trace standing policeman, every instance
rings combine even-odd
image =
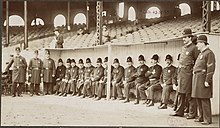
[[[45,53],[45,59],[43,61],[43,74],[44,90],[44,94],[47,95],[49,94],[50,95],[52,94],[52,90],[53,84],[52,86],[53,79],[55,76],[56,69],[55,68],[55,64],[54,60],[50,58],[50,54],[49,50],[46,50]]]
[[[198,41],[197,46],[198,48],[201,52],[198,57],[195,64],[193,71],[193,77],[192,96],[194,99],[195,97],[197,101],[197,105],[199,112],[199,118],[194,121],[199,122],[200,122],[204,125],[207,125],[212,123],[211,108],[210,98],[212,98],[213,92],[213,76],[215,69],[215,56],[213,52],[211,51],[207,45],[208,45],[207,38],[205,35],[201,35],[198,37]]]
[[[20,55],[21,50],[19,49],[21,48],[17,47],[15,48],[16,54],[17,55],[13,57],[6,68],[6,71],[9,71],[9,69],[12,65],[14,63],[13,67],[12,78],[12,97],[15,97],[16,96],[16,92],[19,97],[21,97],[21,90],[22,84],[23,86],[26,80],[26,70],[27,66],[26,59]]]
[[[178,103],[177,108],[174,114],[171,114],[171,116],[184,116],[184,108],[186,103],[185,98],[191,95],[192,87],[192,78],[193,74],[192,73],[193,67],[198,56],[199,52],[199,51],[194,43],[192,43],[192,37],[193,37],[191,29],[184,29],[183,34],[184,38],[183,36],[184,45],[182,48],[182,49],[179,60],[178,77]],[[193,119],[197,115],[196,108],[196,100],[190,97],[188,101],[186,102],[189,102],[189,113],[187,117],[185,118],[189,119]]]
[[[35,89],[35,94],[38,95],[39,95],[39,88],[41,81],[41,77],[43,76],[42,72],[43,74],[43,62],[42,60],[38,58],[38,50],[36,50],[34,51],[35,57],[30,60],[28,70],[29,75],[31,84],[30,87],[31,85],[30,94],[31,92],[30,96],[34,96],[33,95]]]
[[[125,91],[125,95],[126,99],[125,99],[124,103],[126,103],[130,101],[129,98],[130,89],[135,87],[135,79],[134,74],[136,73],[136,69],[133,65],[133,62],[131,57],[130,56],[127,58],[127,62],[128,66],[125,70],[125,77],[123,82]]]

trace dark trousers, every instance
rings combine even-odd
[[[178,93],[178,103],[177,107],[176,112],[178,115],[184,115],[184,111],[186,103],[186,100],[185,102],[186,98],[186,95],[191,95],[190,93],[188,94],[182,93]],[[191,98],[188,100],[189,104],[189,116],[191,116],[196,117],[197,115],[196,105],[196,101],[195,98]]]
[[[149,93],[148,91],[149,95],[148,93],[148,98],[146,98],[153,101],[154,97],[154,91],[159,90],[163,89],[162,88],[160,84],[158,83],[154,83],[156,84],[151,84],[149,88],[148,86]]]
[[[147,99],[147,94],[146,96],[145,90],[147,90],[149,86],[149,82],[145,82],[147,83],[142,84],[138,87],[138,91],[140,95],[139,94],[139,99],[141,97],[143,99]]]
[[[92,84],[92,93],[96,95],[97,97],[98,93],[99,81],[93,81]]]
[[[141,88],[140,90],[142,83],[135,83],[136,87],[136,94],[137,102],[139,102],[140,98],[140,92]],[[144,91],[145,97],[146,95]]]
[[[37,94],[39,93],[39,88],[40,84],[36,84],[32,83],[30,85],[30,93],[33,94],[34,94],[34,91],[36,95]]]
[[[16,95],[16,91],[19,96],[21,93],[21,89],[24,83],[13,82],[12,87],[12,95]],[[17,85],[18,85],[18,86],[17,87]]]
[[[211,108],[211,103],[209,98],[198,98],[196,99],[199,113],[198,114],[199,118],[198,119],[205,122],[212,123]]]
[[[168,104],[168,102],[170,98],[170,93],[171,93],[173,89],[172,85],[167,85],[163,87],[162,92],[161,102],[165,104]]]
[[[120,83],[116,83],[112,84],[113,88],[113,97],[114,97],[117,98],[115,97],[123,98],[122,88],[123,86],[122,82],[118,82]]]
[[[68,83],[63,81],[62,80],[61,89],[61,93],[66,93],[67,91],[67,87]]]
[[[62,81],[57,81],[56,83],[56,87],[55,88],[57,93],[59,93],[61,89],[61,87]]]
[[[129,97],[130,89],[135,87],[135,82],[133,81],[134,82],[129,82],[124,84],[124,88],[126,100],[129,100]]]
[[[44,93],[47,94],[52,94],[52,83],[50,83],[44,82],[43,87],[44,85]]]
[[[77,83],[77,91],[80,96],[82,94],[82,90],[84,86],[84,82],[82,80],[78,80]]]
[[[92,96],[93,95],[92,90],[92,84],[91,80],[85,80],[83,88],[83,93],[85,96],[88,95]]]
[[[101,98],[102,96],[102,94],[106,85],[106,83],[99,83],[98,86],[98,97]]]
[[[72,80],[74,81],[70,81],[72,82],[68,84],[70,88],[70,89],[74,95],[75,93],[76,95],[76,84],[77,86],[76,80]]]

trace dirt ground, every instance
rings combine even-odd
[[[196,127],[194,126],[202,127],[203,125],[192,120],[188,120],[182,117],[172,117],[168,115],[173,112],[171,107],[166,110],[158,110],[159,103],[155,104],[153,107],[147,108],[142,103],[138,105],[134,105],[134,100],[129,103],[125,104],[118,100],[115,101],[103,99],[99,101],[94,101],[93,99],[87,98],[83,99],[79,97],[73,97],[69,96],[65,97],[61,97],[52,95],[40,96],[35,96],[31,97],[28,95],[23,95],[23,97],[17,97],[13,98],[10,96],[2,96],[1,109],[1,125],[4,126],[79,126],[119,126],[163,126],[170,127],[168,126],[176,127],[180,126],[185,127]],[[213,123],[209,127],[219,127],[219,116],[213,116]]]

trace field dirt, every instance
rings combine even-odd
[[[73,96],[61,97],[52,95],[40,96],[35,96],[31,97],[24,94],[23,97],[2,96],[1,103],[1,125],[4,126],[80,126],[132,126],[154,126],[179,127],[177,126],[186,127],[196,127],[194,126],[202,127],[203,125],[192,120],[188,120],[182,117],[172,117],[168,115],[173,112],[171,107],[166,110],[158,110],[159,103],[157,103],[152,107],[148,108],[141,103],[138,105],[134,105],[134,101],[125,104],[118,100],[115,101],[103,99],[99,101],[94,101],[94,99],[87,98],[83,99],[79,97],[71,97]],[[219,127],[219,116],[213,116],[213,123],[207,127]]]

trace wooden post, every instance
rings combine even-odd
[[[27,24],[27,1],[24,1],[24,48],[25,50],[28,46],[28,37]]]
[[[112,48],[111,44],[108,44],[108,67],[107,72],[108,70],[107,75],[107,99],[108,101],[111,97],[111,65],[112,61],[110,60],[112,60],[111,56]]]
[[[70,28],[70,1],[68,1],[67,10],[67,29],[69,32]]]
[[[10,45],[9,44],[9,1],[6,1],[6,46]]]
[[[86,14],[86,29],[89,30],[89,8],[90,10],[89,6],[89,2],[87,0],[86,3],[86,11],[87,9]]]

